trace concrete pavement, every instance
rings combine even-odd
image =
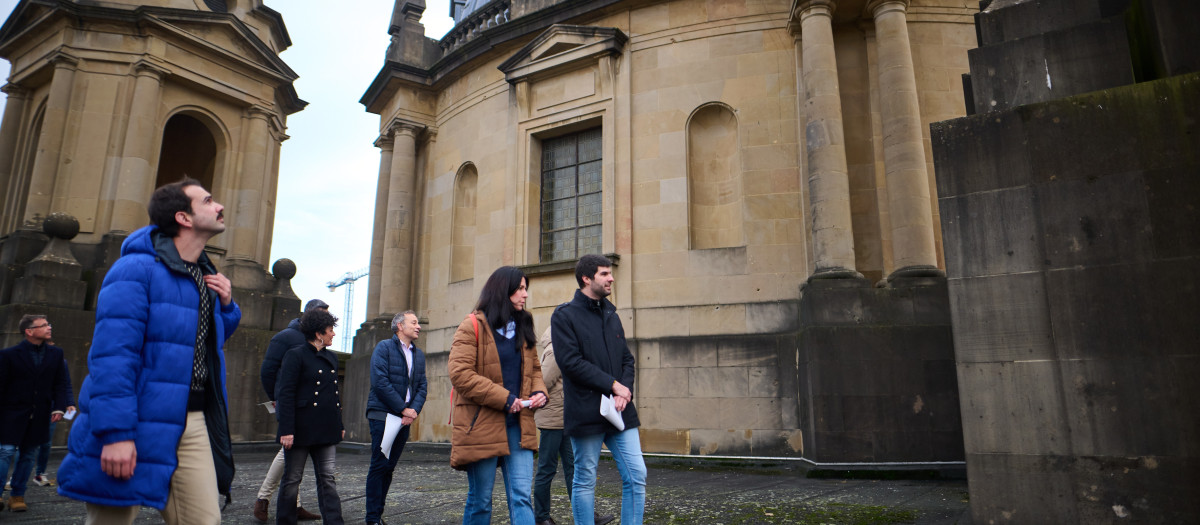
[[[647,457],[649,470],[645,522],[649,524],[789,524],[912,523],[926,525],[970,524],[966,480],[900,480],[814,479],[806,477],[802,467],[793,462],[670,459]],[[390,524],[460,524],[467,486],[465,474],[449,467],[449,446],[410,443],[399,463],[387,503],[384,519]],[[255,524],[251,511],[259,485],[277,449],[269,444],[234,446],[237,471],[233,486],[234,502],[225,510],[223,524]],[[58,496],[53,488],[31,486],[25,496],[31,510],[23,513],[0,512],[0,524],[83,524],[85,513],[84,504]],[[370,457],[361,446],[343,446],[338,453],[338,487],[346,524],[363,523],[365,476]],[[603,458],[598,469],[597,508],[603,513],[620,515],[621,484],[614,462]],[[560,474],[553,488],[553,518],[560,524],[571,524],[568,499]],[[493,523],[508,523],[502,480],[498,479],[494,496]],[[301,503],[311,511],[318,511],[310,466],[301,489]],[[136,524],[162,523],[157,511],[142,508]],[[62,456],[59,450],[51,463],[53,470]]]

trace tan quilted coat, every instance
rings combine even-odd
[[[454,335],[449,357],[449,376],[455,392],[452,416],[452,437],[451,466],[462,471],[469,464],[482,459],[509,455],[504,406],[510,393],[504,387],[498,351],[485,317],[481,312],[474,312],[479,328],[479,345],[476,344],[476,334],[470,317],[463,320]],[[546,392],[535,345],[522,348],[522,376],[520,398],[527,399],[534,392]],[[524,409],[520,412],[521,448],[537,451],[537,434],[533,410]]]

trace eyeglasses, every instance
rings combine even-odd
[[[46,324],[34,326],[31,326],[27,329],[37,329],[45,327],[52,327],[51,323],[46,323]]]

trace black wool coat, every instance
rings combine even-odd
[[[614,379],[633,391],[635,375],[635,360],[627,345],[623,327],[613,304],[604,298],[596,302],[577,290],[573,300],[556,308],[551,319],[551,333],[555,356],[563,377],[564,412],[563,417],[565,434],[569,436],[583,436],[618,431],[599,412],[601,395],[611,395]],[[621,413],[626,429],[635,428],[640,424],[634,403],[629,403]]]
[[[36,347],[25,339],[16,345],[0,351],[0,444],[19,445],[23,447],[37,446],[49,440],[49,424],[52,411],[63,411],[73,404],[71,384],[63,349],[48,344],[44,345],[44,354],[40,365],[34,365],[33,351]]]
[[[332,445],[340,442],[343,428],[340,400],[340,386],[337,379],[338,363],[337,356],[330,350],[317,351],[315,347],[307,343],[291,348],[283,358],[276,385],[276,415],[278,422],[278,436],[293,435],[295,446],[311,446]]]

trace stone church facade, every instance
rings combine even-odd
[[[455,14],[458,25],[440,40],[426,38],[420,22],[424,1],[397,0],[384,65],[360,101],[380,118],[380,165],[367,315],[377,319],[360,330],[347,376],[365,377],[367,359],[392,313],[413,308],[424,318],[423,346],[429,354],[430,398],[413,438],[431,442],[449,441],[446,359],[452,332],[472,307],[485,278],[499,265],[520,265],[531,278],[531,311],[540,330],[548,326],[552,308],[573,296],[575,259],[595,251],[615,259],[615,302],[639,365],[635,390],[646,451],[684,454],[781,456],[840,466],[962,466],[962,438],[928,124],[965,114],[961,76],[975,42],[975,2],[944,0],[743,1],[733,0],[613,1],[495,0]]]

